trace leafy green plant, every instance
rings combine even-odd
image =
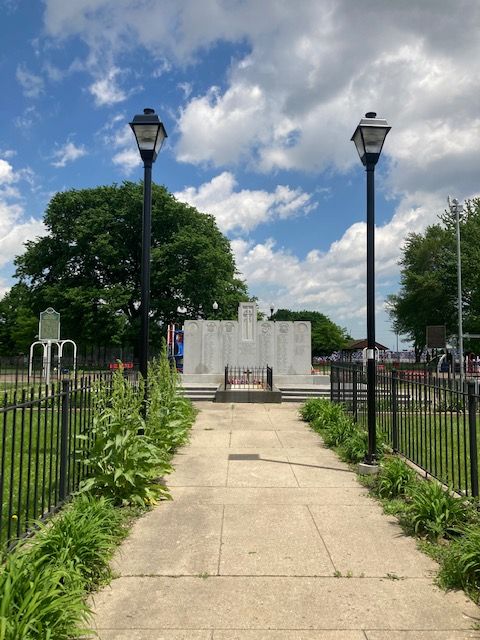
[[[341,446],[340,455],[346,460],[352,463],[358,463],[365,459],[368,452],[368,434],[364,429],[357,428],[345,439]],[[379,461],[384,456],[384,443],[383,436],[377,429],[376,438],[376,456]]]
[[[399,458],[394,457],[387,460],[382,466],[376,481],[376,491],[379,496],[383,498],[393,499],[405,495],[407,491],[414,483],[416,476],[415,472],[411,469]]]
[[[84,592],[80,574],[71,569],[49,564],[42,558],[35,558],[21,550],[9,555],[0,571],[0,640],[64,640],[81,637],[86,631],[82,628],[86,623],[90,612],[83,600]]]
[[[331,402],[328,400],[323,400],[318,408],[316,417],[312,420],[311,424],[314,429],[318,431],[329,430],[341,419],[345,417],[343,405]]]
[[[111,576],[109,561],[116,544],[124,537],[126,530],[123,524],[124,519],[120,510],[114,508],[111,502],[102,497],[96,498],[86,493],[75,498],[72,504],[65,508],[52,523],[42,527],[34,539],[31,554],[47,563],[53,564],[74,570],[80,574],[85,589],[89,590],[101,583],[107,582]]]
[[[444,553],[441,561],[442,565],[439,575],[439,584],[445,588],[462,588],[474,598],[478,602],[480,591],[480,527],[466,527],[461,538],[452,542],[449,547]]]
[[[160,357],[150,364],[148,379],[148,395],[149,401],[146,424],[146,433],[161,450],[170,455],[188,440],[189,431],[195,416],[195,411],[190,401],[182,395],[177,372],[168,360],[165,342],[164,341]]]
[[[422,482],[417,484],[409,491],[410,503],[406,515],[407,521],[411,526],[416,534],[425,535],[428,539],[436,540],[442,536],[450,537],[458,534],[458,530],[465,522],[467,515],[467,508],[465,500],[453,496],[449,491],[445,491],[440,485],[434,482]]]
[[[142,387],[139,391],[123,377],[123,373],[120,368],[114,373],[111,388],[107,388],[104,382],[100,382],[94,394],[95,406],[95,413],[92,426],[93,444],[82,461],[89,469],[91,476],[81,483],[80,491],[92,493],[110,498],[117,504],[132,504],[144,505],[152,502],[161,495],[168,496],[166,488],[155,482],[155,477],[170,472],[171,468],[166,459],[165,454],[148,435],[138,435],[146,428],[141,413],[143,396]],[[87,436],[78,436],[85,440]]]
[[[349,417],[341,413],[329,424],[328,428],[325,428],[322,434],[325,444],[330,447],[335,447],[341,445],[354,435],[354,433],[358,431],[358,428]]]
[[[320,398],[314,398],[308,400],[300,407],[299,412],[300,416],[303,420],[307,422],[311,422],[319,415],[325,405],[330,404],[327,400]]]

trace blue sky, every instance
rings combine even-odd
[[[264,311],[270,306],[320,310],[359,338],[365,336],[365,175],[350,137],[363,113],[374,110],[392,126],[377,171],[377,339],[392,348],[396,341],[384,308],[385,296],[398,290],[398,261],[406,233],[425,229],[445,207],[448,194],[463,199],[479,195],[480,139],[480,2],[465,0],[234,0],[0,0],[0,74],[2,86],[0,144],[0,292],[12,285],[13,257],[22,252],[22,243],[44,233],[42,217],[49,199],[58,190],[89,187],[142,178],[142,169],[128,122],[146,106],[156,109],[170,136],[154,167],[154,180],[163,184],[180,199],[216,216],[219,227],[231,240],[238,267]]]

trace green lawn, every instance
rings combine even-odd
[[[3,408],[0,415],[0,547],[9,539],[20,536],[38,519],[53,509],[59,503],[60,441],[62,398],[58,393],[40,401],[33,397],[33,391],[31,396],[24,395],[24,406]],[[69,412],[68,467],[69,489],[75,488],[84,469],[76,460],[78,456],[76,450],[85,445],[75,437],[86,430],[90,419],[90,397],[88,393],[78,397],[78,402],[72,401]]]
[[[461,409],[456,411],[444,410],[433,411],[429,406],[405,402],[399,404],[397,416],[398,449],[400,453],[446,485],[452,485],[456,492],[471,494],[470,444],[468,418],[468,413]],[[380,402],[377,411],[377,425],[389,445],[393,446],[393,422],[391,408],[382,408]],[[367,423],[366,403],[360,403],[358,413],[358,420],[366,429]],[[477,442],[477,459],[480,460],[480,433]],[[477,412],[477,434],[480,424],[480,414]]]

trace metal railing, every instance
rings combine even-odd
[[[272,390],[273,386],[273,371],[270,366],[262,367],[242,367],[226,365],[224,375],[224,386],[225,390],[230,389],[253,390]]]
[[[375,389],[377,429],[386,443],[396,452],[404,456],[425,472],[462,495],[479,496],[479,473],[478,462],[480,454],[477,433],[480,426],[480,398],[478,381],[467,381],[463,385],[457,380],[440,379],[435,376],[414,377],[401,371],[382,371],[377,369]],[[367,379],[362,366],[353,364],[337,364],[332,366],[331,383],[331,398],[333,402],[341,402],[354,420],[367,429]]]
[[[101,379],[106,382],[108,390],[112,377],[111,373],[91,375],[73,380],[66,379],[50,386],[40,386],[19,392],[5,393],[0,412],[0,548],[27,534],[34,527],[36,522],[56,511],[70,494],[78,489],[81,481],[88,476],[88,469],[82,460],[83,454],[91,447],[94,406],[93,390]],[[131,383],[136,385],[136,375],[130,374]]]

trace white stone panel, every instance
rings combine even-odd
[[[311,327],[310,322],[304,322],[298,321],[294,323],[294,345],[293,362],[294,374],[311,374]]]
[[[202,347],[202,365],[203,369],[202,373],[211,374],[220,373],[223,366],[221,356],[221,352],[223,347],[221,339],[220,326],[220,321],[208,320],[203,321],[203,334],[202,339],[203,343]]]
[[[186,320],[184,324],[184,356],[183,363],[184,373],[189,374],[198,374],[203,373],[202,358],[202,337],[203,329],[202,327],[203,321]]]
[[[234,366],[238,366],[238,333],[239,331],[238,322],[234,321],[221,321],[221,328],[223,343],[222,363],[224,368],[227,365]]]
[[[294,323],[290,321],[277,321],[275,324],[275,346],[276,360],[274,369],[274,373],[279,374],[295,374],[296,372],[293,365],[294,347]]]
[[[275,350],[274,331],[275,323],[271,321],[262,321],[257,323],[257,350],[256,365],[262,367],[267,366],[275,367]]]

